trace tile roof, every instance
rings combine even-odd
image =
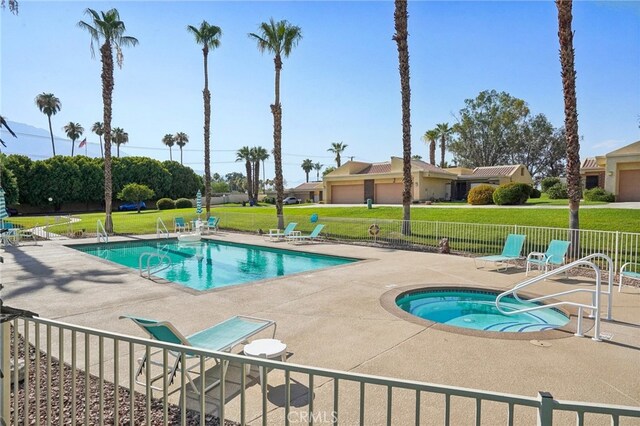
[[[487,177],[508,176],[512,174],[520,165],[506,165],[504,166],[478,167],[473,170],[472,176],[477,177]]]
[[[384,163],[373,163],[366,167],[364,169],[357,173],[358,174],[372,174],[389,173],[391,170],[391,164],[390,162],[386,162]]]
[[[306,182],[301,184],[294,188],[294,190],[312,190],[320,188],[322,188],[323,183],[321,182]]]
[[[412,160],[412,168],[415,167],[419,168],[425,171],[429,171],[450,174],[455,175],[455,174],[436,166],[421,160]]]
[[[580,167],[580,168],[585,169],[595,169],[600,168],[597,162],[595,157],[588,157],[583,160],[583,161]]]

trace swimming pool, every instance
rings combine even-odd
[[[208,240],[195,243],[180,243],[176,240],[148,240],[142,241],[87,245],[72,247],[85,253],[105,259],[124,266],[138,270],[140,254],[147,253],[166,255],[171,261],[171,266],[152,275],[200,291],[239,284],[351,263],[359,259],[306,253],[297,251],[234,243]]]
[[[569,317],[559,310],[552,308],[546,308],[530,312],[509,315],[505,315],[498,311],[495,305],[497,293],[493,292],[471,289],[422,289],[400,295],[396,300],[397,306],[408,313],[427,320],[452,326],[477,330],[513,333],[535,332],[555,329],[566,325],[569,321]],[[520,302],[512,297],[502,298],[501,305],[506,311],[510,311],[539,305],[526,301]]]

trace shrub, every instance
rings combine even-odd
[[[140,213],[141,204],[144,200],[148,200],[154,196],[154,191],[145,185],[141,185],[136,183],[130,183],[125,185],[121,192],[117,195],[119,199],[130,202],[135,202],[138,206],[137,212]]]
[[[162,198],[157,201],[156,205],[159,211],[160,210],[175,209],[176,205],[174,201],[168,198]]]
[[[277,203],[275,197],[265,197],[263,200],[264,203],[273,204]]]
[[[471,189],[467,197],[467,203],[474,205],[482,205],[493,204],[493,194],[496,188],[490,185],[482,184],[484,185],[479,185]]]
[[[596,187],[591,189],[584,191],[584,199],[588,201],[593,201],[614,202],[615,200],[614,194],[610,193],[599,187]]]
[[[531,191],[529,197],[529,198],[534,199],[539,199],[541,196],[541,191],[536,188],[533,188],[532,186]]]
[[[496,205],[515,205],[524,204],[529,197],[532,187],[529,185],[522,183],[509,183],[498,187],[493,194],[493,200]]]
[[[186,208],[193,208],[193,204],[191,200],[184,198],[179,198],[175,203],[175,208],[179,209]]]
[[[540,183],[542,192],[547,193],[549,189],[551,187],[561,183],[560,179],[556,177],[547,177],[542,179]]]
[[[568,194],[566,185],[565,185],[561,183],[558,183],[548,188],[546,192],[548,195],[550,199],[568,199]]]

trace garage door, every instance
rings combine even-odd
[[[364,202],[364,185],[348,185],[332,186],[331,203],[334,204],[360,204]]]
[[[619,173],[619,189],[616,201],[626,202],[633,201],[640,201],[640,170],[621,170]]]
[[[375,203],[380,204],[402,204],[403,183],[394,183],[392,184],[376,184],[375,191]]]

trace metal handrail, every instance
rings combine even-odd
[[[600,334],[600,295],[603,293],[608,295],[608,299],[607,320],[612,319],[612,292],[614,275],[613,272],[613,262],[611,258],[601,253],[595,253],[553,270],[533,278],[524,281],[497,296],[495,304],[497,309],[505,315],[511,315],[533,311],[558,306],[571,306],[578,307],[578,324],[575,336],[582,336],[582,309],[585,308],[591,309],[590,317],[594,318],[595,326],[593,341],[601,341]],[[596,286],[595,290],[585,289],[577,289],[546,295],[531,299],[526,300],[533,303],[574,293],[585,292],[592,294],[592,305],[575,302],[562,301],[536,306],[508,311],[499,305],[501,300],[504,296],[512,295],[519,303],[524,301],[518,296],[518,291],[535,283],[545,280],[550,277],[570,270],[580,266],[588,266],[595,270],[596,278]],[[589,260],[596,258],[601,258],[607,261],[609,268],[608,291],[601,291],[601,272],[599,267],[595,263]]]
[[[162,234],[163,236],[164,234],[165,238],[169,238],[170,235],[168,230],[166,226],[160,217],[158,217],[156,223],[156,234],[159,239]]]
[[[141,254],[139,258],[139,272],[140,276],[145,277],[143,270],[143,261],[146,257],[146,278],[150,279],[151,275],[151,260],[154,258],[158,258],[160,262],[156,266],[159,268],[153,271],[153,273],[157,273],[170,267],[171,267],[172,263],[171,259],[168,255],[160,253],[147,252]],[[165,265],[164,260],[168,261]]]
[[[108,243],[108,235],[101,221],[102,220],[97,220],[97,228],[96,235],[98,243],[102,242],[107,243]]]

